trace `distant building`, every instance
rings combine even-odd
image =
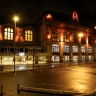
[[[68,15],[69,14],[63,14],[51,11],[46,11],[33,25],[19,26],[17,23],[16,29],[16,33],[15,30],[14,24],[9,23],[0,25],[0,64],[3,65],[13,65],[14,59],[14,52],[15,50],[16,60],[16,64],[32,64],[33,60],[33,54],[35,59],[34,60],[35,64],[42,63],[42,64],[46,63],[57,62],[87,62],[91,62],[96,59],[96,45],[95,47],[96,41],[96,35],[95,37],[94,32],[95,30],[90,28],[86,22],[80,20],[77,11],[74,11]],[[15,39],[15,43],[14,41]]]

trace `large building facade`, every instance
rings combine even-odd
[[[15,63],[18,64],[33,64],[34,61],[36,65],[37,64],[41,63],[42,64],[55,62],[68,62],[72,63],[72,62],[76,63],[87,62],[91,62],[96,59],[96,48],[95,43],[96,45],[96,40],[95,33],[94,35],[95,30],[90,28],[86,23],[84,23],[80,20],[79,19],[78,12],[74,11],[71,14],[67,15],[51,11],[46,11],[33,25],[21,26],[17,25],[15,30],[14,24],[6,23],[8,24],[1,24],[0,27],[0,64],[3,65],[14,65],[14,52],[15,54],[15,59],[16,57]]]

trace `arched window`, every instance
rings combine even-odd
[[[13,29],[11,28],[5,28],[4,31],[4,39],[7,40],[13,40]]]
[[[26,30],[25,33],[25,41],[33,41],[33,32],[30,30]]]

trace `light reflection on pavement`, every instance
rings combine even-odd
[[[75,91],[75,92],[77,91],[83,93],[88,93],[96,89],[96,65],[88,65],[88,68],[87,65],[77,65],[79,66],[75,65],[77,66],[70,66],[56,67],[58,66],[51,67],[47,67],[45,68],[39,67],[33,70],[19,71],[21,72],[17,71],[15,76],[13,71],[13,73],[1,73],[0,76],[0,84],[3,84],[4,86],[5,96],[7,96],[6,94],[9,92],[13,92],[13,93],[15,92],[16,94],[16,88],[17,84],[19,84],[25,86],[30,86],[40,88],[44,88],[55,89],[67,91]],[[23,96],[24,95],[23,93],[25,92],[22,92],[23,95],[20,94],[19,96]],[[22,70],[22,66],[18,66],[21,68]],[[29,95],[27,96],[31,96],[33,95]],[[36,95],[39,96],[41,95]],[[50,96],[49,94],[48,96]]]

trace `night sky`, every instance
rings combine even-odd
[[[44,12],[48,10],[56,11],[61,13],[68,14],[69,14],[74,10],[78,11],[79,15],[79,18],[82,18],[87,21],[94,26],[96,23],[96,0],[92,1],[93,0],[0,0],[0,21],[5,20],[13,21],[12,20],[13,17],[16,13],[19,16],[20,20],[19,22],[33,23],[34,22],[40,17],[43,13]]]

